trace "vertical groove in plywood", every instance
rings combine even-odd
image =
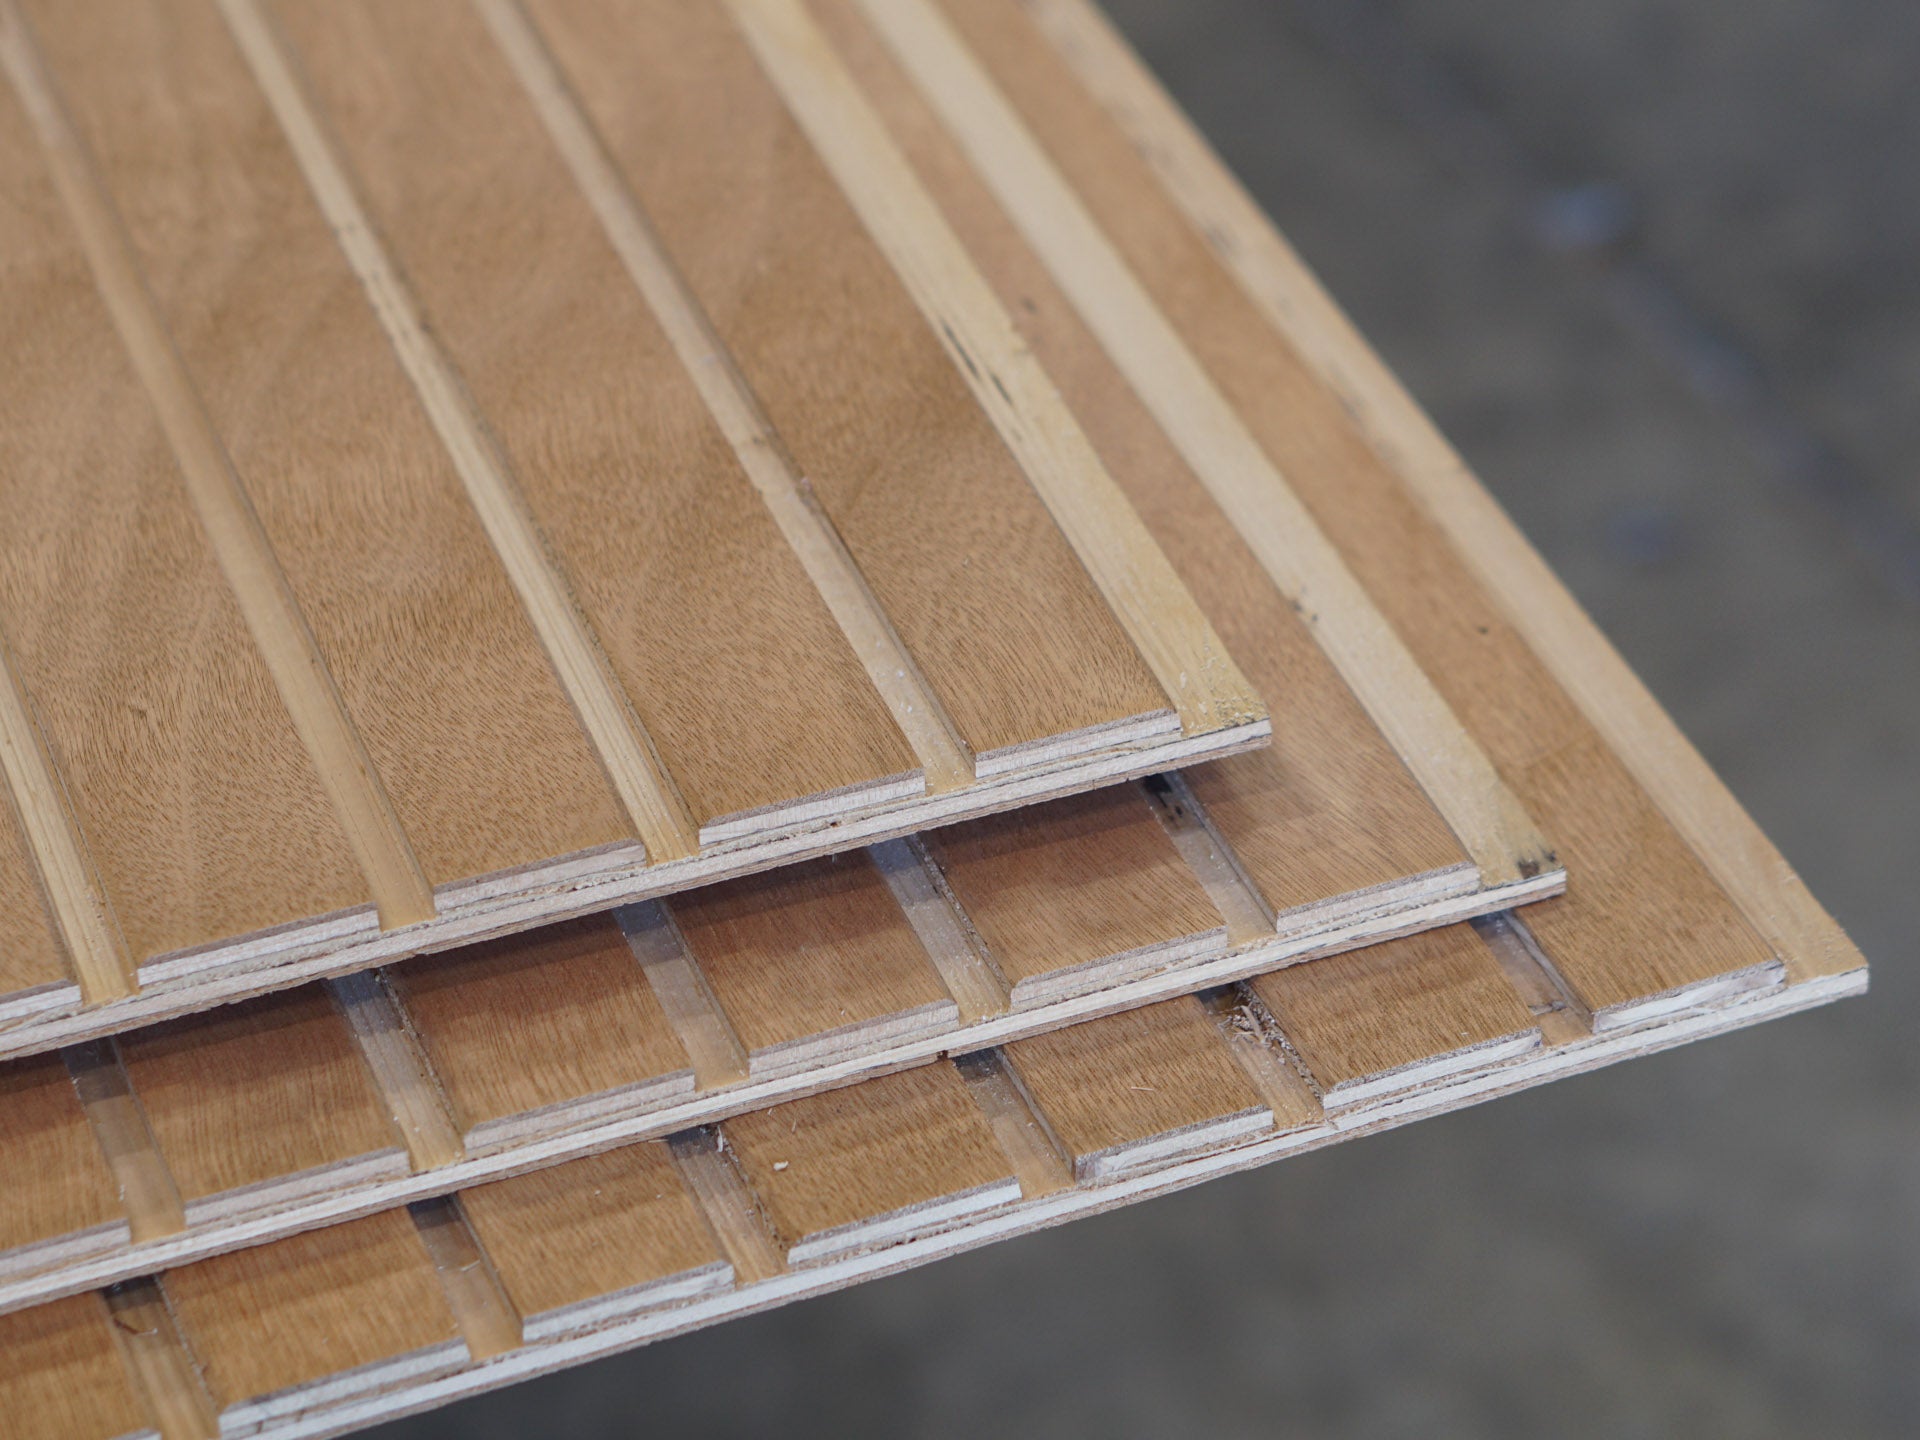
[[[990,345],[959,357],[964,333],[924,315],[812,149],[739,33],[716,10],[646,0],[584,7],[529,6],[676,261],[986,774],[1044,743],[1064,751],[1172,725],[1166,694],[1219,698],[1222,720],[1260,713],[1225,702],[1231,662],[1210,669],[1197,649],[1184,653],[1190,674],[1172,679],[1144,666],[1067,543],[1075,514],[1051,520],[979,401],[1008,408],[983,366],[1001,358]],[[1155,614],[1169,627],[1194,613],[1185,596],[1148,587],[1111,601],[1117,613],[1164,601]],[[1073,448],[1023,412],[1003,417],[1027,449]],[[1143,581],[1159,562],[1114,545],[1113,566],[1134,565]],[[1000,383],[1043,389],[1044,378],[1023,372]],[[632,33],[651,36],[645,48],[612,43]],[[1102,512],[1087,528],[1125,525]]]
[[[0,292],[10,331],[0,359],[0,594],[15,711],[39,724],[50,779],[22,801],[24,819],[57,824],[45,803],[62,795],[83,837],[69,849],[52,829],[35,836],[43,864],[67,847],[48,880],[79,965],[90,943],[111,980],[107,946],[74,938],[87,928],[86,855],[134,962],[366,903],[366,886],[295,730],[190,511],[152,405],[115,332],[13,85],[0,85],[0,186],[10,198],[0,229]],[[9,71],[37,73],[16,9],[1,10]],[[16,747],[7,763],[32,767],[32,754]]]
[[[1139,787],[1178,852],[1226,923],[1228,942],[1237,947],[1274,933],[1276,919],[1272,909],[1194,795],[1184,776],[1177,772],[1147,778]]]
[[[158,1427],[163,1440],[216,1440],[220,1432],[214,1403],[201,1375],[200,1366],[181,1335],[157,1279],[142,1278],[115,1285],[100,1293],[108,1313],[108,1321],[126,1372]]]
[[[849,0],[812,0],[812,8],[917,170],[1112,472],[1275,715],[1272,747],[1199,767],[1185,777],[1213,823],[1275,913],[1295,912],[1413,875],[1471,869],[1458,840],[1347,687],[1239,533],[1181,457],[992,196],[937,116]],[[1453,882],[1464,887],[1475,880],[1469,872]]]
[[[955,1066],[987,1120],[1002,1151],[1012,1164],[1024,1198],[1030,1200],[1071,1188],[1075,1179],[1070,1157],[1032,1101],[1016,1073],[998,1050],[988,1050],[954,1058]]]
[[[119,1358],[106,1305],[97,1294],[82,1294],[0,1317],[0,1417],[5,1417],[8,1440],[111,1440],[115,1437],[152,1435],[144,1406]],[[185,1433],[177,1440],[200,1440]]]
[[[678,271],[517,0],[475,0],[621,260],[789,544],[825,601],[912,748],[932,792],[954,789],[973,780],[972,755],[790,455],[722,341]]]
[[[1865,960],[1615,651],[1267,219],[1087,0],[1023,0],[1037,25],[1180,206],[1267,320],[1295,346],[1396,470],[1535,651],[1798,979],[1861,969]]]
[[[283,5],[275,12],[294,37],[314,99],[339,142],[333,205],[381,226],[381,264],[435,339],[436,364],[463,385],[461,422],[492,441],[489,472],[512,497],[514,516],[553,542],[547,577],[571,586],[616,677],[705,843],[749,832],[770,815],[811,815],[923,788],[912,752],[728,446],[481,20],[466,7],[327,6]],[[348,163],[360,198],[345,188]]]
[[[958,1007],[961,1020],[969,1024],[1007,1011],[1011,998],[1011,985],[966,917],[921,839],[917,836],[883,842],[869,848],[869,854]]]
[[[1487,886],[1510,882],[1552,866],[1552,848],[1316,524],[1310,513],[988,76],[929,0],[863,0],[863,9],[943,117],[1001,203],[1173,442],[1246,538],[1381,729],[1412,769],[1479,867]]]
[[[427,877],[438,886],[632,840],[613,795],[448,461],[247,68],[213,7],[138,0],[107,10],[22,0],[140,263],[142,275],[369,753]]]
[[[1523,638],[1353,417],[1353,397],[1322,382],[1285,330],[1254,305],[1210,244],[1203,225],[1173,201],[1137,139],[1130,142],[1050,43],[1011,0],[981,0],[948,12],[1111,240],[1262,445],[1285,473],[1363,585],[1551,838],[1576,881],[1570,894],[1535,908],[1529,922],[1581,1000],[1602,1023],[1645,1000],[1769,968],[1771,952]],[[1135,107],[1124,122],[1138,135],[1139,97],[1155,93],[1142,79],[1126,89]],[[1157,136],[1173,127],[1162,98]],[[1083,63],[1091,53],[1083,44],[1071,51]]]
[[[1318,1123],[1325,1117],[1321,1099],[1259,1004],[1243,987],[1235,984],[1196,997],[1227,1043],[1236,1062],[1273,1113],[1275,1130],[1286,1131]]]
[[[1593,1017],[1578,1000],[1517,912],[1507,911],[1476,918],[1471,922],[1473,929],[1494,956],[1520,1000],[1532,1014],[1547,1045],[1560,1045],[1592,1035]]]
[[[51,174],[94,275],[96,286],[166,434],[198,522],[331,803],[368,886],[384,928],[408,924],[434,915],[433,896],[396,816],[221,441],[142,277],[138,259],[86,147],[74,128],[14,0],[4,0],[0,13],[0,57],[34,124]]]
[[[139,1096],[134,1091],[114,1040],[88,1042],[67,1049],[62,1056],[96,1139],[119,1188],[121,1204],[127,1216],[132,1240],[136,1243],[180,1233],[187,1227],[181,1192],[160,1149]]]
[[[0,625],[0,778],[5,782],[8,803],[0,808],[0,987],[0,996],[31,992],[72,977],[86,1002],[133,994],[138,988],[132,963],[87,853],[86,843],[45,750],[44,741],[8,659],[4,627]],[[57,930],[59,946],[46,924],[49,913]]]
[[[465,1158],[462,1130],[453,1119],[439,1080],[403,1006],[393,993],[386,974],[377,971],[325,981],[328,992],[352,1036],[405,1146],[413,1169],[422,1172]]]
[[[716,1241],[741,1283],[753,1283],[785,1273],[785,1251],[771,1230],[767,1216],[721,1132],[715,1127],[702,1127],[669,1137],[670,1152],[683,1181],[698,1203]]]
[[[511,470],[361,206],[345,169],[257,0],[222,0],[222,11],[337,236],[455,465],[474,508],[567,692],[651,861],[685,857],[699,849],[698,826],[612,671],[514,482]]]
[[[0,1157],[4,1157],[6,1183],[0,1186],[0,1252],[110,1226],[123,1218],[116,1177],[107,1164],[65,1065],[58,1056],[43,1056],[0,1064]]]
[[[442,1196],[412,1203],[407,1209],[435,1268],[443,1293],[471,1357],[476,1363],[518,1348],[523,1341],[522,1320],[483,1246],[469,1224],[458,1196]]]
[[[745,1047],[666,908],[661,903],[650,901],[617,909],[615,916],[634,957],[689,1057],[700,1089],[712,1089],[746,1080],[750,1061]]]

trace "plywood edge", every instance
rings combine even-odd
[[[645,1086],[623,1095],[610,1092],[543,1112],[507,1117],[475,1137],[466,1157],[424,1173],[404,1174],[194,1226],[182,1233],[96,1253],[70,1265],[11,1278],[0,1268],[0,1311],[274,1238],[643,1139],[663,1137],[723,1121],[731,1116],[926,1063],[940,1055],[975,1052],[1085,1020],[1231,983],[1283,967],[1512,907],[1538,879],[1519,886],[1395,905],[1385,896],[1376,912],[1332,927],[1308,926],[1106,989],[927,1033],[863,1053],[843,1054],[794,1073],[739,1081],[716,1089],[648,1094]]]
[[[1259,749],[1271,739],[1271,722],[1264,717],[1235,727],[1111,750],[1002,777],[990,777],[965,790],[926,795],[798,829],[724,843],[678,862],[635,863],[628,849],[521,872],[480,886],[444,890],[434,919],[383,931],[370,911],[346,911],[233,941],[141,962],[139,993],[90,1005],[40,1005],[0,1030],[0,1060],[28,1055],[324,978],[352,974],[391,961],[493,938],[871,843],[1078,793],[1185,764]]]
[[[1865,989],[1867,974],[1862,968],[1728,1001],[1716,1009],[1669,1021],[1634,1035],[1595,1036],[1572,1045],[1541,1051],[1529,1060],[1469,1074],[1451,1083],[1359,1105],[1324,1124],[1244,1139],[1094,1185],[1081,1185],[1018,1201],[938,1230],[669,1303],[636,1308],[624,1318],[584,1317],[577,1326],[530,1336],[522,1349],[415,1384],[326,1403],[315,1399],[295,1417],[263,1427],[262,1438],[298,1435],[316,1440],[704,1327],[912,1268],[1018,1235],[1027,1234],[1370,1133],[1377,1133],[1556,1079],[1813,1008]]]

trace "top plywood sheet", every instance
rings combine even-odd
[[[9,318],[0,380],[0,940],[0,1025],[51,1025],[46,1043],[144,1018],[591,910],[1264,742],[1266,708],[1041,373],[980,378],[990,350],[955,351],[950,327],[844,194],[737,28],[721,11],[664,4],[623,16],[636,62],[678,57],[647,85],[564,87],[540,36],[517,8],[146,1],[109,10],[12,0],[0,5],[0,304]]]

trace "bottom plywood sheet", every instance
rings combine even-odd
[[[59,1341],[11,1348],[0,1409],[38,1433],[88,1440],[122,1434],[141,1416],[202,1416],[175,1431],[225,1436],[327,1436],[751,1312],[1606,1064],[1798,1011],[1865,988],[1865,970],[1724,996],[1627,1030],[1595,1030],[1551,1000],[1520,921],[1503,915],[1166,1001],[951,1061],[941,1060],[657,1141],[646,1141],[168,1271],[149,1282],[179,1325],[153,1341],[171,1362],[106,1366],[113,1342],[107,1307],[84,1295],[6,1316],[6,1325]],[[72,1410],[59,1378],[81,1363],[102,1372],[100,1404]]]

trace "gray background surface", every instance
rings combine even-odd
[[[1877,966],[1872,996],[1322,1152],[395,1424],[381,1436],[1253,1436],[1903,1436],[1920,1434],[1920,991],[1911,961],[1920,919],[1920,401],[1920,6],[1851,0],[1115,0],[1116,19]]]

